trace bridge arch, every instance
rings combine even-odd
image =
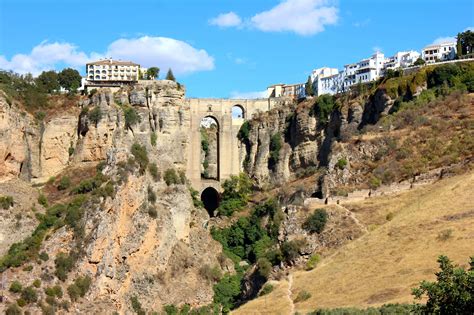
[[[218,119],[211,115],[207,115],[202,118],[200,123],[201,143],[201,148],[200,152],[201,160],[201,179],[207,179],[220,180],[220,125]]]
[[[246,117],[246,113],[245,109],[242,105],[238,104],[234,104],[236,105],[233,105],[231,110],[232,112],[232,119],[245,119]]]
[[[218,207],[220,203],[220,195],[218,191],[213,187],[209,186],[202,191],[201,196],[200,196],[205,208],[208,212],[210,217],[216,216],[215,215],[215,211]]]

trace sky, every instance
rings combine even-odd
[[[65,67],[74,67],[84,74],[86,62],[109,57],[137,62],[145,67],[156,66],[160,68],[160,78],[164,77],[168,68],[172,68],[177,80],[185,85],[187,97],[245,98],[260,97],[267,86],[277,83],[292,83],[305,82],[312,69],[327,66],[341,69],[343,65],[368,57],[377,50],[388,56],[398,51],[411,50],[419,51],[428,44],[452,39],[456,34],[474,26],[474,0],[240,0],[0,0],[0,69],[36,75],[46,70],[60,70]]]

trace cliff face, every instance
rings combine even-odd
[[[213,296],[212,283],[203,277],[201,270],[204,266],[221,266],[224,260],[217,261],[222,247],[212,239],[206,227],[209,216],[203,208],[195,208],[188,188],[182,184],[168,186],[162,178],[166,169],[185,170],[190,121],[189,108],[184,106],[184,89],[171,81],[151,81],[113,93],[106,89],[100,89],[92,96],[82,98],[74,109],[38,121],[32,116],[7,103],[4,97],[0,96],[0,168],[0,195],[13,195],[15,200],[14,212],[17,208],[29,212],[37,197],[25,201],[6,189],[19,178],[36,182],[45,182],[52,176],[62,176],[72,170],[102,161],[105,167],[102,173],[109,178],[114,188],[111,196],[93,197],[87,201],[83,221],[85,227],[83,237],[77,238],[71,230],[63,227],[53,232],[43,243],[40,248],[52,258],[41,264],[33,264],[30,273],[11,267],[7,272],[9,281],[18,280],[26,285],[35,278],[43,278],[43,287],[59,284],[65,290],[77,276],[89,275],[92,279],[91,288],[85,297],[73,306],[78,312],[99,313],[115,311],[131,314],[130,298],[137,297],[145,310],[160,310],[164,304],[187,304],[201,306],[211,303]],[[132,157],[131,146],[137,142],[146,149],[149,162],[157,164],[158,176],[153,176],[147,171],[142,175],[138,170],[122,172]],[[69,253],[75,248],[79,248],[80,256],[64,283],[52,276],[42,277],[55,271],[54,261],[60,252]],[[2,256],[12,243],[28,236],[35,227],[35,220],[32,212],[12,239],[0,234]],[[2,213],[0,227],[3,232],[14,229],[14,216]],[[99,120],[92,116],[92,111],[100,111]],[[131,119],[129,115],[132,108],[137,117]],[[37,306],[31,306],[32,312],[41,312]],[[43,208],[36,205],[39,212],[44,212]],[[36,189],[29,187],[30,191],[36,193]]]

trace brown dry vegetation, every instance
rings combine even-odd
[[[305,313],[320,308],[347,307],[351,306],[364,308],[389,303],[413,303],[411,291],[422,279],[433,280],[437,267],[436,258],[443,253],[455,262],[466,267],[473,252],[474,230],[474,211],[472,207],[472,196],[474,192],[474,172],[470,171],[466,174],[444,179],[430,185],[422,186],[398,195],[376,197],[365,201],[344,205],[348,209],[354,210],[355,215],[368,229],[368,233],[344,246],[325,259],[313,271],[293,271],[292,298],[296,297],[299,292],[306,291],[312,295],[309,299],[295,305],[296,312]],[[281,298],[289,290],[282,285],[277,287],[271,295],[251,301],[236,311],[235,314],[264,314],[259,310],[264,310],[269,314],[279,314],[281,307],[290,307],[289,299]],[[286,300],[285,306],[279,305]]]

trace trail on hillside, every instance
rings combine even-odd
[[[288,297],[290,305],[290,313],[291,315],[295,314],[295,306],[292,297],[292,293],[293,277],[291,273],[288,276]]]

